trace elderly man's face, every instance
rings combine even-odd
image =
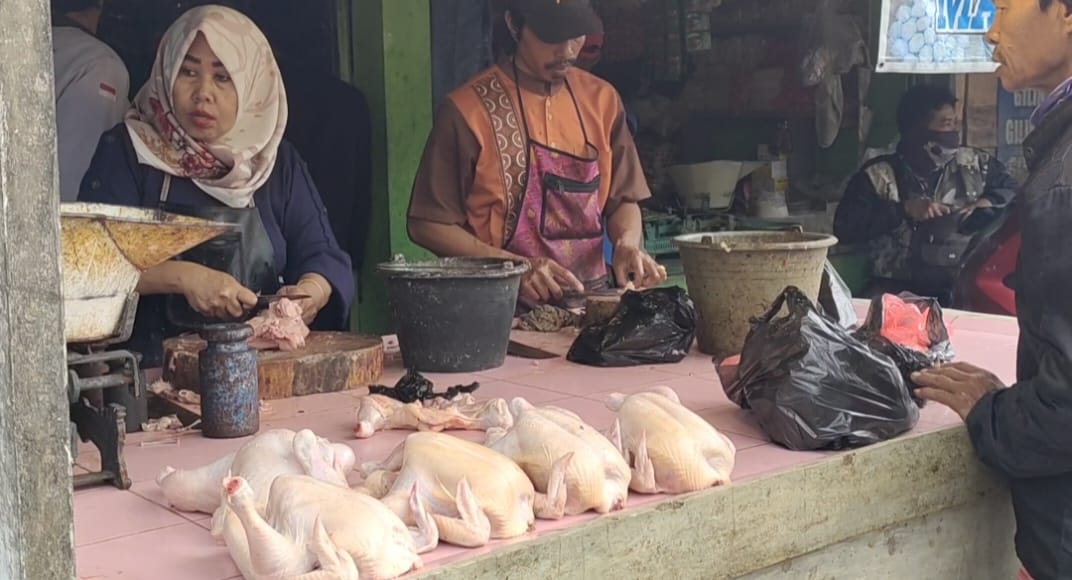
[[[1067,78],[1070,67],[1069,56],[1072,51],[1072,17],[1062,0],[1053,0],[1046,10],[1040,9],[1040,0],[995,0],[996,15],[992,26],[986,35],[987,41],[996,47],[993,57],[999,64],[997,74],[1006,90],[1010,91],[1033,88],[1052,90]]]
[[[541,41],[529,28],[522,28],[518,36],[518,44],[516,56],[519,62],[526,70],[530,74],[534,75],[545,82],[558,82],[565,79],[570,69],[577,63],[578,57],[585,41],[584,36],[572,39],[562,43],[554,44],[548,44]]]

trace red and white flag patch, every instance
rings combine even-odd
[[[115,101],[117,98],[117,90],[110,85],[102,82],[103,83],[99,83],[99,89],[98,91],[99,95],[110,100]]]

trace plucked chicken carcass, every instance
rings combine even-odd
[[[422,566],[419,554],[432,550],[438,545],[438,532],[417,491],[413,488],[408,499],[417,525],[417,530],[409,530],[400,518],[375,499],[347,488],[320,481],[304,475],[279,476],[272,484],[264,510],[258,508],[256,494],[244,478],[234,477],[223,479],[223,493],[228,509],[227,521],[223,526],[223,537],[236,564],[247,580],[375,580],[395,578]]]
[[[687,493],[729,483],[735,460],[735,448],[732,442],[709,423],[682,405],[674,391],[667,387],[655,387],[644,392],[631,395],[611,394],[606,405],[618,415],[609,439],[617,445],[632,467],[631,489],[640,493]]]
[[[411,498],[414,484],[431,514],[442,540],[463,547],[482,547],[492,538],[499,539],[519,536],[532,529],[535,517],[553,519],[562,517],[566,501],[564,479],[573,454],[557,459],[551,471],[547,494],[537,493],[525,473],[509,458],[482,445],[437,432],[422,432],[409,435],[382,464],[367,464],[361,467],[370,495],[381,498],[383,503],[409,525],[415,522]]]
[[[294,351],[305,347],[305,338],[311,333],[302,318],[302,309],[300,305],[286,298],[281,298],[269,304],[266,310],[249,320],[247,324],[253,328],[253,335],[247,340],[251,346],[259,350],[271,350]]]
[[[510,402],[515,424],[509,430],[498,428],[488,430],[485,445],[514,460],[529,477],[537,491],[547,493],[554,463],[557,459],[572,453],[572,460],[565,472],[566,501],[564,514],[575,515],[590,510],[605,513],[623,508],[628,495],[631,471],[622,454],[607,438],[570,411],[554,406],[535,407],[521,397]]]
[[[234,453],[229,454],[210,464],[199,468],[186,470],[166,466],[158,476],[156,481],[170,505],[178,510],[213,514],[221,505],[220,481],[229,476],[242,476],[255,492],[257,504],[263,506],[267,499],[270,487],[275,478],[282,475],[307,475],[336,485],[347,486],[346,475],[352,471],[356,460],[352,448],[343,444],[332,444],[309,430],[296,432],[284,428],[260,433]]]
[[[502,398],[478,402],[472,394],[459,395],[453,399],[437,398],[409,403],[404,403],[386,396],[373,394],[360,397],[355,437],[368,438],[378,431],[395,429],[427,431],[460,430],[484,430],[497,427],[508,428],[513,424],[508,404]]]

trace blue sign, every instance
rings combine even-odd
[[[992,49],[985,41],[985,33],[993,22],[995,12],[993,0],[882,0],[881,28],[886,32],[880,35],[876,71],[880,73],[939,74],[992,73],[997,66],[991,59]]]
[[[997,108],[997,135],[998,139],[997,154],[998,160],[1004,163],[1012,176],[1021,180],[1026,177],[1027,171],[1026,164],[1022,152],[1022,144],[1027,135],[1034,129],[1030,118],[1032,113],[1041,101],[1043,96],[1041,92],[1033,90],[1018,91],[1010,93],[999,86]]]
[[[934,0],[937,4],[937,33],[954,33],[985,34],[994,21],[995,8],[992,0]]]

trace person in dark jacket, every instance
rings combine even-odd
[[[238,7],[256,23],[271,44],[285,85],[289,116],[284,137],[297,151],[305,162],[326,209],[336,238],[343,249],[349,254],[355,270],[360,270],[363,263],[371,214],[372,192],[372,122],[368,100],[362,91],[335,76],[328,60],[320,53],[321,44],[309,44],[309,38],[323,37],[324,21],[307,15],[312,6],[299,2],[247,2]]]
[[[947,405],[963,417],[980,461],[1008,478],[1017,525],[1016,546],[1019,559],[1035,580],[1072,579],[1072,338],[1072,174],[1072,45],[1072,0],[997,0],[997,16],[986,38],[997,47],[993,56],[1000,64],[997,74],[1006,90],[1039,89],[1049,94],[1032,116],[1036,127],[1022,145],[1030,174],[1017,200],[1023,240],[1015,281],[1020,336],[1016,383],[1007,388],[990,372],[962,363],[927,371],[914,377],[922,397]]]
[[[200,6],[181,16],[164,35],[150,79],[138,94],[124,122],[103,135],[80,188],[79,201],[154,208],[185,215],[235,224],[235,230],[142,273],[137,289],[141,296],[129,348],[143,355],[143,366],[160,365],[161,340],[211,322],[242,317],[258,304],[257,293],[294,295],[306,322],[321,330],[346,329],[354,290],[351,260],[335,240],[327,212],[300,155],[283,138],[288,115],[285,91],[269,44],[254,23],[237,11],[220,6]]]
[[[906,92],[898,106],[897,117],[901,140],[894,154],[879,157],[868,162],[849,182],[835,217],[834,234],[844,243],[866,243],[870,245],[874,279],[868,294],[909,291],[938,298],[946,306],[950,305],[954,284],[968,254],[975,244],[998,223],[1017,186],[1002,164],[985,151],[969,147],[961,147],[955,108],[957,99],[947,87],[934,85],[919,85]]]

